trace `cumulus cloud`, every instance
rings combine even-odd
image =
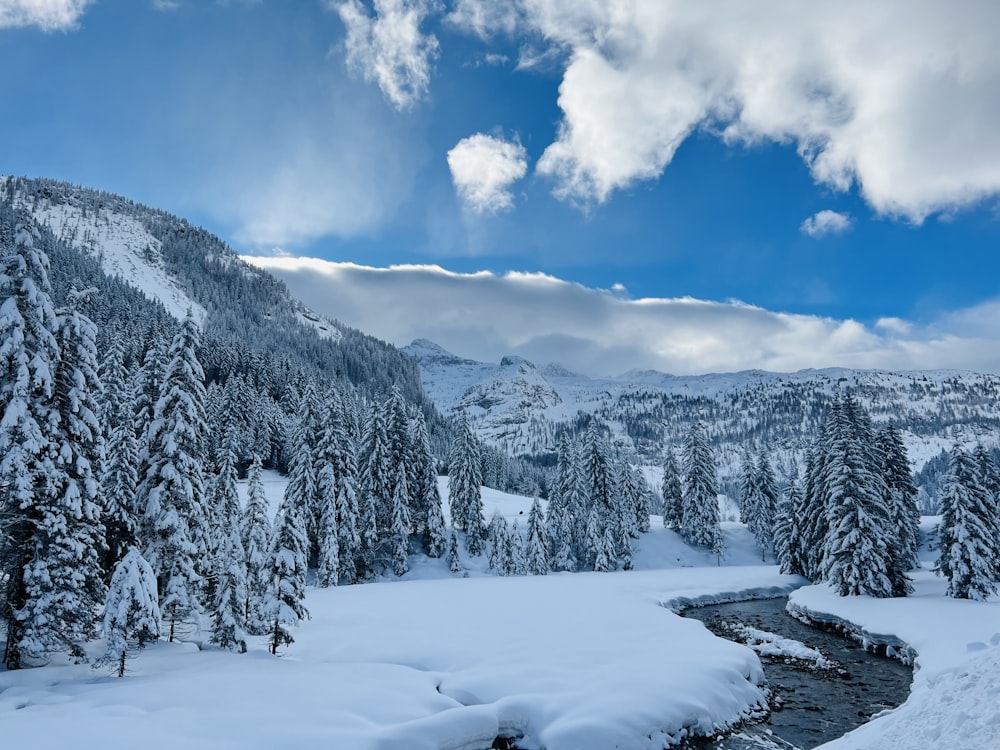
[[[521,144],[480,133],[461,139],[447,154],[447,160],[455,188],[462,201],[469,209],[478,214],[495,213],[513,208],[514,198],[509,188],[515,182],[524,177],[527,172],[526,152]]]
[[[820,238],[843,233],[851,227],[851,219],[848,214],[836,212],[831,210],[822,210],[809,217],[799,226],[802,232],[813,238]]]
[[[390,103],[399,110],[409,109],[427,94],[430,82],[432,60],[437,56],[439,48],[435,35],[423,33],[420,28],[427,17],[439,9],[435,0],[374,0],[373,15],[359,0],[329,1],[327,5],[338,13],[347,31],[345,44],[348,66],[367,81],[376,83]]]
[[[841,191],[856,185],[876,212],[920,223],[931,213],[969,206],[1000,191],[1000,57],[995,52],[1000,4],[986,1],[887,0],[874,7],[866,0],[775,0],[765,3],[734,3],[723,0],[608,0],[602,3],[573,0],[461,0],[449,20],[483,38],[502,32],[522,39],[539,40],[566,59],[558,102],[564,114],[556,139],[543,154],[536,169],[554,180],[556,194],[570,201],[599,202],[640,180],[657,178],[672,160],[680,144],[696,129],[714,131],[731,144],[770,141],[794,144],[818,182]]]
[[[384,269],[304,258],[246,258],[280,277],[310,308],[402,346],[419,337],[429,338],[458,355],[495,362],[504,354],[520,354],[540,364],[558,362],[572,370],[595,375],[619,374],[633,368],[688,374],[758,368],[779,371],[836,366],[905,369],[956,367],[1000,372],[1000,300],[943,316],[932,324],[918,325],[887,317],[871,328],[856,321],[776,312],[737,302],[717,302],[686,298],[633,300],[609,290],[596,290],[540,273],[454,273],[435,266],[397,266]]]
[[[93,0],[3,0],[0,4],[0,29],[7,28],[37,27],[45,32],[68,31],[77,28],[80,19]]]

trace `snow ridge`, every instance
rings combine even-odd
[[[119,278],[140,291],[149,299],[160,302],[175,319],[183,320],[189,310],[200,327],[204,322],[208,312],[184,292],[173,278],[164,270],[161,257],[161,244],[137,219],[103,208],[88,213],[81,207],[69,203],[54,203],[48,199],[29,202],[22,193],[15,194],[15,206],[30,212],[39,223],[48,227],[59,240],[98,260],[107,275]]]

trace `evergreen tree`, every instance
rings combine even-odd
[[[395,487],[399,474],[399,463],[394,470],[384,410],[375,404],[372,410],[367,428],[367,439],[366,460],[364,474],[364,493],[367,504],[374,510],[375,548],[372,552],[372,561],[378,568],[384,568],[387,561],[387,554],[378,548],[391,544]],[[376,572],[371,568],[369,575]]]
[[[509,550],[507,535],[508,530],[506,522],[498,507],[494,511],[486,530],[487,541],[489,546],[488,567],[500,575],[504,575],[507,554]]]
[[[895,532],[892,536],[894,566],[899,569],[893,573],[893,580],[905,582],[905,572],[919,566],[918,554],[920,514],[916,504],[917,491],[913,483],[907,454],[899,431],[888,424],[877,433],[877,440],[882,461],[881,472],[888,493],[886,499],[890,513],[889,528]],[[906,594],[906,585],[895,592],[898,597]]]
[[[769,461],[765,454],[761,451],[758,456],[754,468],[755,472],[753,502],[748,526],[754,537],[756,545],[761,552],[762,561],[766,561],[766,552],[772,548],[774,521],[779,494],[775,477]]]
[[[178,624],[186,622],[196,626],[201,610],[198,587],[207,571],[208,549],[206,526],[203,468],[205,424],[203,371],[195,353],[199,342],[199,331],[190,312],[172,343],[162,385],[162,394],[156,402],[147,438],[149,469],[139,489],[139,504],[144,508],[145,526],[149,531],[145,556],[158,576],[161,612],[169,622],[168,639],[173,642]]]
[[[140,448],[134,432],[134,407],[135,389],[126,386],[120,407],[123,417],[108,436],[101,480],[103,495],[103,519],[106,532],[107,552],[103,567],[110,572],[131,546],[138,544],[138,514],[136,504],[136,495],[138,483],[137,467]]]
[[[471,555],[482,555],[485,530],[481,492],[482,481],[481,462],[479,447],[467,418],[463,417],[459,423],[452,449],[449,464],[449,504],[453,526],[466,532],[466,547]]]
[[[739,488],[739,499],[740,521],[749,528],[759,502],[758,471],[749,450],[744,449],[741,461]]]
[[[577,490],[577,475],[572,445],[565,433],[560,440],[557,451],[557,472],[556,481],[549,495],[549,504],[546,519],[546,533],[548,544],[548,553],[555,571],[573,571],[577,568],[576,547],[574,533],[577,522],[574,511],[579,504]]]
[[[684,448],[684,476],[681,535],[688,543],[716,550],[722,539],[719,518],[716,469],[703,423],[695,422],[690,428]]]
[[[454,573],[460,572],[462,570],[456,534],[453,529],[449,536],[449,540],[447,558],[449,565],[449,570]]]
[[[806,568],[805,553],[801,523],[804,500],[799,481],[797,466],[793,466],[788,484],[778,503],[775,515],[773,534],[774,551],[781,573],[804,575]]]
[[[238,649],[241,653],[245,653],[247,649],[246,641],[248,632],[247,613],[248,589],[247,584],[247,559],[240,537],[239,525],[233,520],[226,537],[221,544],[218,555],[219,570],[212,616],[212,633],[210,642],[228,650]]]
[[[506,556],[507,560],[507,575],[523,575],[526,570],[526,564],[524,546],[523,540],[518,525],[516,518],[507,534],[507,540],[508,552]]]
[[[0,226],[0,472],[0,557],[3,586],[2,615],[8,624],[4,662],[10,670],[24,666],[26,660],[62,650],[77,658],[84,657],[83,643],[95,633],[98,596],[104,596],[98,572],[97,550],[102,539],[92,462],[98,443],[96,416],[93,412],[93,379],[87,371],[94,328],[80,315],[63,316],[61,325],[51,304],[47,256],[35,246],[37,236],[27,226]],[[80,410],[74,412],[72,398],[81,398]]]
[[[338,586],[340,576],[340,561],[341,557],[339,545],[340,537],[338,525],[338,489],[333,466],[328,463],[320,469],[318,479],[318,493],[321,499],[321,513],[318,532],[318,559],[317,582],[320,587]]]
[[[318,404],[314,385],[311,380],[305,383],[298,403],[297,412],[290,440],[289,473],[283,501],[287,506],[295,508],[306,534],[307,544],[306,548],[307,560],[318,553],[319,499],[316,455],[319,430]]]
[[[548,558],[547,551],[548,547],[545,536],[546,526],[539,499],[534,497],[528,520],[527,533],[526,570],[530,575],[546,575],[548,568]]]
[[[828,426],[840,406],[839,401],[835,401],[826,420],[820,426],[817,436],[806,456],[802,505],[802,511],[798,516],[802,532],[802,548],[804,552],[804,566],[803,575],[813,582],[823,579],[825,542],[829,531],[829,522],[827,514],[828,495],[827,480],[827,463],[830,456]]]
[[[270,523],[267,510],[267,502],[261,477],[261,460],[255,454],[248,475],[248,500],[243,512],[241,527],[241,543],[244,549],[246,564],[246,581],[247,597],[245,607],[245,617],[248,632],[254,635],[262,635],[267,632],[268,623],[266,615],[265,606],[270,586]]]
[[[876,451],[869,417],[849,394],[844,397],[840,408],[832,411],[829,429],[829,450],[826,469],[828,531],[824,551],[824,577],[841,596],[865,594],[876,597],[891,597],[901,588],[905,591],[906,583],[893,580],[895,569],[891,539],[890,516],[886,502],[887,492],[880,474],[881,459]]]
[[[996,533],[997,506],[980,480],[981,474],[975,458],[956,446],[951,455],[945,491],[942,501],[942,519],[939,530],[940,552],[936,570],[949,580],[947,595],[955,598],[984,600],[998,590],[997,574],[1000,569],[1000,541]]]
[[[301,509],[287,501],[282,503],[274,525],[275,531],[270,561],[271,583],[266,609],[270,628],[269,650],[276,655],[278,647],[295,642],[288,628],[296,625],[309,615],[304,606],[308,540],[300,514]]]
[[[427,511],[427,520],[423,537],[424,550],[430,558],[439,558],[444,554],[447,540],[447,534],[440,496],[435,481],[433,493],[425,499]]]
[[[409,537],[410,520],[409,515],[409,495],[407,487],[405,465],[399,464],[392,500],[392,510],[390,532],[390,557],[393,571],[396,576],[402,576],[408,571]]]
[[[664,511],[663,519],[665,528],[681,529],[683,520],[683,497],[679,473],[675,456],[673,450],[668,448],[665,454],[663,466],[663,476],[661,486],[661,491],[663,498]]]
[[[161,615],[158,603],[156,576],[152,569],[136,548],[132,546],[116,564],[106,598],[103,619],[103,628],[107,643],[105,655],[94,667],[110,663],[115,663],[118,677],[124,677],[128,652],[134,648],[141,648],[148,642],[158,639]]]

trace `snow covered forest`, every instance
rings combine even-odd
[[[749,425],[732,487],[721,487],[711,408],[679,429],[662,413],[669,440],[630,421],[625,441],[597,411],[553,431],[554,454],[509,455],[503,441],[483,440],[462,408],[447,421],[424,393],[416,363],[390,346],[307,311],[268,275],[244,265],[214,237],[171,217],[109,196],[56,183],[7,179],[0,184],[0,617],[6,670],[50,664],[54,658],[88,661],[124,677],[139,650],[153,643],[193,642],[222,651],[245,652],[256,642],[274,654],[289,652],[299,624],[310,617],[310,591],[394,580],[438,558],[456,578],[467,575],[472,560],[499,577],[634,570],[638,544],[659,525],[721,566],[730,554],[721,496],[731,495],[760,562],[830,588],[840,596],[907,597],[926,542],[914,476],[901,431],[890,419],[877,423],[851,387],[838,388],[794,438],[806,448],[795,455],[775,449],[789,438],[791,421],[780,422],[780,438],[771,444]],[[934,568],[954,599],[988,600],[1000,583],[1000,478],[993,446],[959,443],[936,469],[940,510]],[[483,486],[520,490],[531,499],[525,519],[486,512]],[[120,270],[141,257],[164,273],[158,289],[137,289]],[[264,471],[284,477],[281,503],[273,509],[264,488]]]

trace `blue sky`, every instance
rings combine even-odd
[[[829,320],[829,330],[852,318],[878,339],[859,346],[900,348],[897,334],[918,329],[921,342],[956,336],[983,341],[982,322],[998,295],[1000,158],[1000,66],[996,11],[989,2],[884,2],[879,15],[862,2],[818,2],[810,11],[786,0],[739,6],[719,0],[701,5],[642,0],[578,3],[567,0],[457,1],[403,0],[262,2],[199,0],[0,0],[0,43],[6,116],[0,119],[0,173],[54,177],[123,194],[200,222],[249,255],[288,254],[370,266],[434,263],[457,273],[538,271],[592,290],[612,290],[620,298],[736,300],[774,312]],[[652,359],[650,364],[679,371],[754,365],[753,357],[686,364]],[[831,356],[828,361],[780,359],[759,364],[896,364],[897,360]],[[370,316],[356,321],[334,308],[330,312],[389,338],[401,335]],[[512,332],[496,346],[514,350],[526,340]],[[821,230],[810,236],[803,224],[819,213]],[[956,319],[977,321],[973,330],[955,328]],[[958,358],[956,366],[993,366]],[[899,365],[922,365],[913,353]],[[949,364],[942,354],[926,366]]]

